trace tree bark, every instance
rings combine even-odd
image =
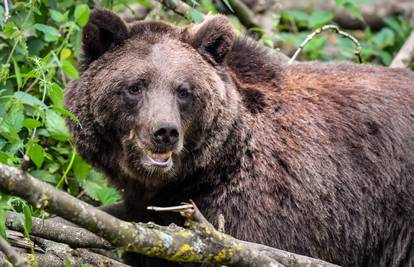
[[[219,232],[210,225],[199,212],[197,208],[184,212],[190,229],[186,229],[176,226],[161,226],[150,223],[146,224],[140,223],[130,223],[122,221],[67,194],[56,189],[50,185],[39,180],[19,169],[2,164],[0,164],[0,189],[5,192],[19,196],[39,208],[43,208],[88,230],[111,242],[115,246],[122,247],[127,251],[134,252],[154,257],[158,257],[173,261],[205,263],[213,263],[231,266],[282,266],[281,261],[290,266],[337,266],[323,261],[272,248],[258,244],[254,244],[236,239],[228,235]]]

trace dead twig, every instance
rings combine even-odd
[[[307,36],[307,37],[302,43],[296,51],[295,53],[289,61],[288,64],[292,64],[296,59],[306,45],[308,43],[316,36],[327,30],[332,30],[336,33],[342,36],[351,40],[355,45],[356,46],[354,54],[357,56],[359,63],[362,63],[361,50],[361,46],[358,40],[353,36],[345,32],[340,30],[337,25],[326,25],[322,27],[317,29]]]
[[[13,266],[18,267],[29,267],[28,263],[26,261],[23,256],[18,253],[1,235],[0,238],[0,250],[4,253],[7,258],[12,264]]]
[[[8,2],[8,0],[4,0],[4,10],[5,8],[4,15],[4,22],[5,24],[10,17]]]
[[[403,46],[394,58],[390,66],[392,68],[407,68],[411,62],[414,58],[414,30]]]

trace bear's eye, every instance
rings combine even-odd
[[[141,93],[144,85],[143,82],[144,81],[140,81],[138,82],[133,85],[132,85],[127,89],[129,94],[132,95],[137,95]]]
[[[191,95],[191,86],[187,81],[179,86],[177,94],[180,99],[186,99],[190,97]]]

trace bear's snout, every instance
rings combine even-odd
[[[177,143],[179,139],[179,130],[177,126],[171,123],[167,123],[169,124],[162,124],[158,126],[152,134],[151,139],[155,146],[160,146],[165,149],[160,149],[163,150],[173,150],[173,148]]]

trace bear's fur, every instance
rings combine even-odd
[[[408,70],[349,63],[323,63],[315,62],[286,65],[275,59],[272,51],[248,39],[235,36],[227,19],[222,16],[211,17],[199,25],[181,28],[160,22],[138,22],[128,25],[110,11],[94,10],[83,36],[84,60],[83,71],[79,80],[71,82],[65,91],[66,107],[79,118],[80,124],[70,121],[69,125],[78,151],[86,160],[105,174],[124,194],[124,208],[110,211],[121,218],[139,221],[153,221],[160,224],[180,223],[181,219],[174,214],[159,214],[144,210],[148,205],[172,206],[193,199],[208,220],[216,224],[218,214],[224,214],[226,232],[238,238],[321,259],[345,266],[414,266],[414,73]],[[173,149],[172,167],[162,169],[144,164],[145,149],[166,150],[156,147],[147,139],[157,121],[168,121],[178,125],[179,141]],[[178,101],[175,90],[186,82],[191,83],[191,95],[184,109]],[[149,266],[167,266],[154,260]]]

